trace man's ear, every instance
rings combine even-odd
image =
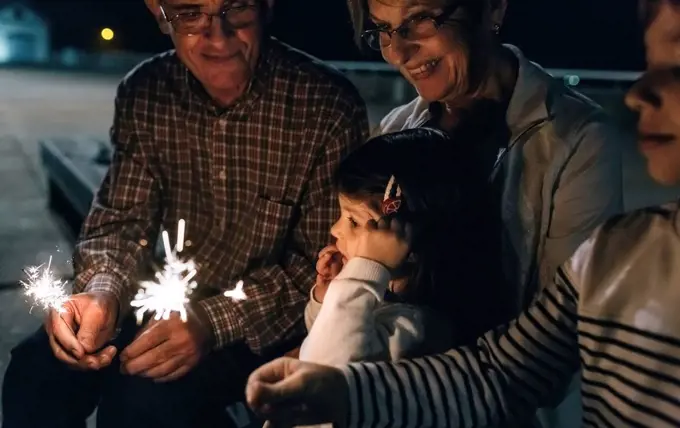
[[[162,33],[166,34],[170,34],[171,30],[171,25],[166,19],[161,8],[160,4],[160,0],[144,0],[147,7],[154,17]]]

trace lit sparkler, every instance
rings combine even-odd
[[[51,268],[52,257],[50,256],[49,260],[46,266],[43,265],[28,267],[23,270],[27,277],[27,281],[19,281],[24,286],[26,295],[33,298],[34,304],[42,306],[44,310],[54,309],[60,313],[66,312],[64,305],[68,300],[68,296],[65,289],[65,282],[60,279],[55,278]]]
[[[162,237],[165,250],[165,264],[162,270],[155,274],[156,281],[144,281],[140,283],[141,288],[131,303],[132,307],[138,307],[136,314],[138,324],[141,324],[145,312],[155,312],[155,319],[169,319],[172,312],[178,312],[183,322],[187,320],[186,305],[189,301],[189,296],[198,285],[193,279],[197,272],[196,266],[192,260],[182,261],[178,256],[184,249],[185,222],[182,218],[178,223],[177,240],[174,250],[171,249],[167,231],[162,231]]]
[[[234,289],[225,291],[223,294],[224,296],[229,297],[235,300],[245,300],[247,297],[243,289],[244,282],[242,280],[238,281]]]

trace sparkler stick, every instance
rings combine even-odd
[[[238,281],[234,289],[225,291],[223,294],[224,296],[229,297],[235,300],[245,300],[247,297],[243,289],[244,282],[242,280]]]
[[[156,320],[169,318],[172,312],[178,312],[183,322],[187,319],[186,305],[189,301],[188,297],[198,285],[193,279],[198,272],[192,260],[183,261],[177,256],[184,248],[185,221],[182,219],[178,221],[177,242],[173,251],[171,247],[167,231],[163,231],[162,236],[165,253],[165,264],[161,270],[155,274],[156,281],[144,281],[140,283],[141,288],[130,305],[139,308],[136,312],[137,323],[141,324],[145,313],[154,311]]]

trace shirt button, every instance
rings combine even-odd
[[[221,180],[225,180],[226,178],[226,171],[223,170],[219,172],[219,177]]]

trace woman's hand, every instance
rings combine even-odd
[[[269,421],[267,427],[287,427],[327,423],[334,423],[336,427],[345,427],[348,408],[348,385],[342,372],[336,368],[305,362],[299,360],[283,357],[264,365],[253,372],[249,377],[246,389],[246,399],[248,404],[255,413]]]

